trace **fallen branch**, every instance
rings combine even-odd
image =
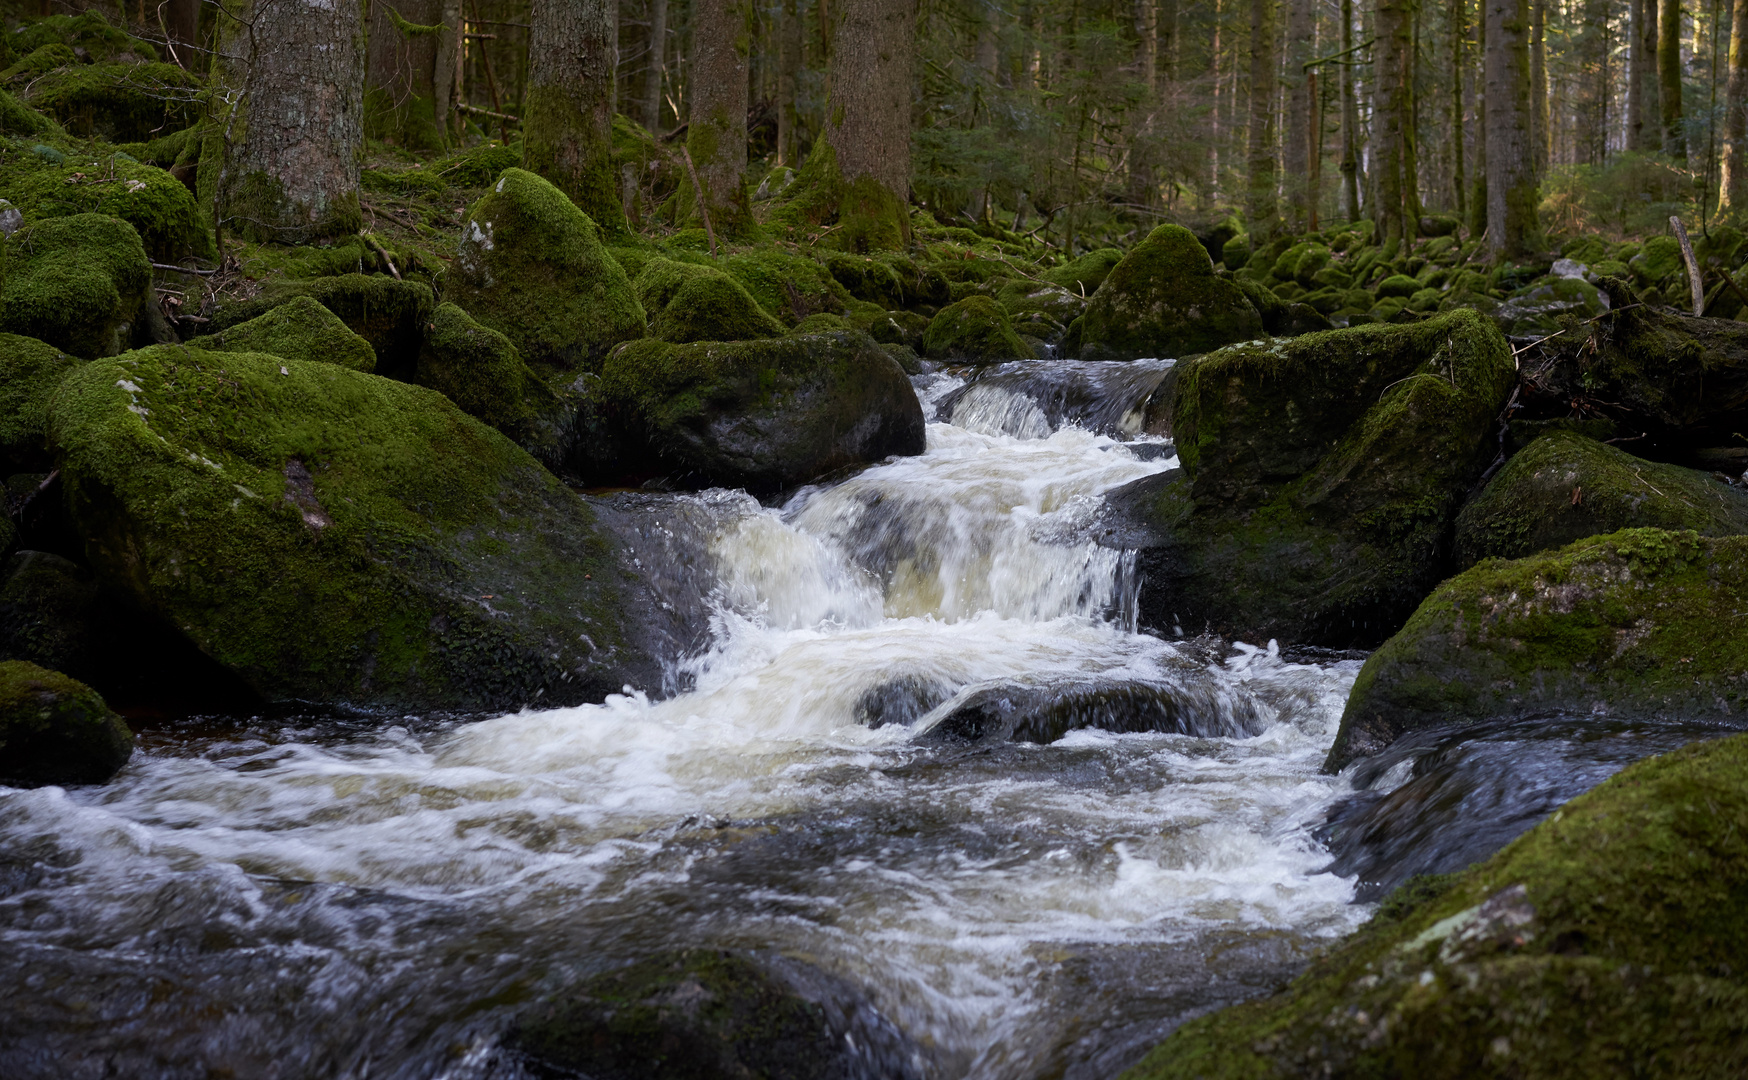
[[[502,122],[521,124],[521,118],[513,115],[483,108],[460,102],[454,102],[454,109],[472,114],[484,116],[496,119]]]
[[[360,236],[377,255],[382,258],[392,276],[397,280],[402,280],[401,275],[388,252],[373,235],[368,232],[360,232]]]
[[[151,268],[199,276],[211,276],[217,274],[219,270],[200,270],[187,268],[170,264],[163,264],[154,262],[150,264]]]
[[[1704,305],[1704,295],[1701,274],[1690,240],[1678,215],[1673,215],[1668,219],[1676,235],[1687,267],[1694,315],[1703,317]]]

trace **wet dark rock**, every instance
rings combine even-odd
[[[1562,546],[1585,537],[1645,526],[1674,530],[1690,529],[1711,536],[1748,533],[1748,494],[1701,472],[1674,465],[1649,462],[1577,434],[1556,431],[1543,436],[1515,455],[1457,517],[1456,545],[1457,567],[1466,568],[1486,557],[1516,558]]]
[[[965,424],[977,410],[980,421],[987,424],[998,407],[1013,399],[1021,407],[1007,410],[1024,414],[1045,430],[1029,431],[1014,430],[1021,420],[999,425],[1011,434],[1036,436],[1070,424],[1105,435],[1170,435],[1170,388],[1174,387],[1176,367],[1171,361],[1109,363],[1083,362],[1074,364],[1022,361],[981,367],[970,375],[966,385],[944,396],[937,402],[938,414]]]
[[[873,1008],[853,986],[800,962],[775,955],[692,948],[658,955],[625,968],[601,975],[522,1014],[508,1041],[536,1076],[551,1077],[587,1076],[592,1080],[915,1080],[928,1074],[929,1056]]]
[[[1372,647],[1395,631],[1430,589],[1449,572],[1452,524],[1462,500],[1496,452],[1491,433],[1514,374],[1507,345],[1494,327],[1470,311],[1412,325],[1358,327],[1282,341],[1234,346],[1179,364],[1171,428],[1183,467],[1109,492],[1099,543],[1137,551],[1143,583],[1139,598],[1141,622],[1169,634],[1215,632],[1231,639],[1345,647]]]
[[[607,359],[598,382],[589,385],[585,423],[571,468],[587,482],[631,486],[652,477],[667,477],[679,487],[740,487],[762,496],[793,488],[838,470],[924,451],[924,424],[920,404],[899,362],[863,334],[839,331],[746,342],[675,345],[647,339],[622,346]]]
[[[893,724],[910,725],[953,695],[953,688],[928,678],[915,675],[902,675],[867,689],[859,698],[854,710],[857,722],[872,728]]]
[[[97,675],[102,648],[99,637],[104,609],[97,584],[90,571],[58,555],[25,549],[14,554],[6,563],[4,584],[0,586],[0,657],[11,660],[26,660],[89,682]]]
[[[129,729],[94,690],[66,676],[25,661],[0,661],[0,784],[31,787],[44,785],[103,783],[126,763],[132,753],[133,737]]]
[[[1074,730],[1090,728],[1114,732],[1160,732],[1219,737],[1242,737],[1258,733],[1262,722],[1251,706],[1219,694],[1201,666],[1184,660],[1181,681],[1165,682],[1102,678],[1053,681],[1042,684],[1005,684],[967,689],[946,705],[947,712],[918,738],[920,743],[936,745],[1013,742],[1052,743]]]
[[[1180,226],[1162,225],[1122,258],[1089,301],[1079,329],[1079,358],[1097,360],[1127,360],[1142,357],[1174,358],[1261,336],[1263,319],[1236,283],[1216,275],[1207,253],[1192,233]]]
[[[1332,771],[1383,749],[1406,733],[1432,727],[1560,710],[1620,719],[1666,720],[1748,727],[1748,608],[1748,537],[1704,538],[1692,532],[1630,529],[1515,561],[1489,560],[1451,579],[1426,598],[1401,630],[1370,657],[1355,682],[1326,766]]]

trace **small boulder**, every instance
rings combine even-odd
[[[21,229],[6,241],[7,266],[4,287],[0,291],[0,329],[42,340],[84,359],[114,355],[127,349],[151,288],[151,267],[137,231],[123,219],[87,213],[42,220]]]
[[[47,452],[45,443],[49,400],[66,375],[81,365],[81,361],[40,340],[13,334],[0,334],[0,465],[6,476],[21,472],[46,471]]]
[[[567,382],[581,372],[597,370],[602,357],[617,343],[646,336],[645,314],[623,269],[604,248],[597,225],[552,184],[530,172],[515,167],[504,171],[489,193],[473,207],[463,231],[454,270],[446,284],[446,297],[483,324],[509,337],[524,360],[537,374]]]
[[[658,258],[649,260],[631,284],[649,320],[649,337],[676,343],[703,341],[734,341],[781,336],[787,329],[763,308],[737,280],[719,269]]]
[[[133,225],[153,260],[174,263],[191,257],[210,258],[216,252],[194,195],[179,179],[163,169],[136,161],[121,153],[109,153],[94,161],[82,156],[66,163],[41,162],[38,167],[11,176],[5,194],[17,207],[22,221],[35,221],[84,213],[97,213],[119,218]]]
[[[657,476],[691,487],[742,487],[759,496],[784,491],[845,468],[924,451],[924,423],[920,403],[899,363],[864,334],[839,331],[746,342],[675,345],[648,339],[623,345],[608,357],[585,405],[593,416],[573,467],[587,480],[607,484],[638,482]]]
[[[1413,296],[1422,286],[1418,280],[1405,274],[1392,274],[1381,281],[1372,291],[1380,299],[1389,298],[1406,299]]]
[[[426,326],[436,305],[433,289],[423,282],[398,280],[386,275],[349,274],[273,282],[251,300],[221,306],[214,314],[211,329],[217,333],[258,318],[296,297],[306,296],[317,301],[371,347],[376,360],[375,373],[400,378],[408,377],[414,369]]]
[[[1458,516],[1456,536],[1457,566],[1464,569],[1489,556],[1513,559],[1569,544],[1576,540],[1632,527],[1654,527],[1678,531],[1690,529],[1707,536],[1748,534],[1748,494],[1714,478],[1708,473],[1641,459],[1574,432],[1555,430],[1536,439],[1509,460],[1488,485]]]
[[[1562,316],[1575,316],[1586,321],[1609,311],[1609,297],[1581,276],[1562,276],[1554,274],[1514,293],[1490,312],[1505,333],[1520,337],[1539,337],[1560,332]]]
[[[28,97],[31,105],[56,118],[71,136],[111,143],[138,141],[192,124],[199,116],[198,95],[203,88],[201,77],[172,63],[152,62],[137,63],[78,64],[53,69],[29,84]]]
[[[1679,718],[1748,726],[1748,624],[1739,614],[1748,608],[1748,536],[1706,538],[1693,533],[1630,528],[1515,561],[1487,560],[1444,583],[1422,603],[1404,627],[1369,658],[1352,690],[1327,766],[1331,771],[1383,748],[1405,733],[1436,724],[1469,722],[1553,710],[1635,719]]]
[[[375,370],[377,356],[368,342],[350,330],[344,322],[314,298],[304,295],[293,298],[261,315],[214,334],[189,340],[189,347],[219,352],[245,352],[266,354],[294,360],[335,364],[352,370],[369,373]]]
[[[1019,337],[1007,315],[993,299],[982,295],[972,295],[943,308],[930,322],[922,338],[922,353],[932,360],[971,363],[989,363],[1035,358],[1034,350]]]
[[[1064,288],[1082,297],[1089,297],[1099,289],[1112,270],[1123,258],[1123,252],[1116,248],[1101,248],[1087,253],[1061,266],[1043,271],[1038,275],[1044,280]]]
[[[0,784],[25,787],[103,783],[127,762],[133,750],[133,734],[95,691],[74,679],[26,661],[0,661]]]
[[[1204,352],[1229,343],[1257,338],[1263,331],[1261,316],[1235,283],[1216,274],[1204,248],[1185,227],[1162,224],[1120,261],[1089,302],[1080,327],[1080,357],[1091,360],[1121,360],[1145,357],[1173,357]]]
[[[413,382],[440,392],[471,415],[503,433],[551,468],[559,468],[567,448],[576,412],[524,364],[509,338],[476,322],[456,305],[447,302],[437,307],[427,328]]]

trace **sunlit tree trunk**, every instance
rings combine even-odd
[[[1275,0],[1252,0],[1250,14],[1251,43],[1247,154],[1248,183],[1246,212],[1251,236],[1257,240],[1271,239],[1277,229],[1275,119],[1277,58],[1276,49]]]
[[[1662,139],[1663,151],[1684,161],[1687,155],[1681,93],[1681,0],[1660,0],[1657,57]]]
[[[702,202],[718,235],[743,234],[751,222],[745,185],[747,150],[748,63],[750,41],[748,0],[695,0],[692,16],[692,89],[686,149],[702,189]],[[687,184],[680,201],[682,220],[698,225],[699,200]]]
[[[1724,145],[1720,189],[1720,212],[1739,214],[1748,209],[1748,0],[1733,0],[1732,27],[1728,57],[1728,76],[1724,121]]]
[[[1311,128],[1313,115],[1312,86],[1304,65],[1315,57],[1316,33],[1314,0],[1288,0],[1284,73],[1287,90],[1283,140],[1283,182],[1289,228],[1294,233],[1306,231],[1311,218],[1311,194],[1309,183],[1313,142]]]
[[[614,72],[613,44],[616,34],[616,5],[609,0],[532,0],[528,84],[524,117],[523,166],[552,182],[607,233],[625,232],[625,218],[611,164],[611,131]]]
[[[1537,213],[1537,178],[1534,170],[1530,108],[1528,29],[1530,20],[1527,0],[1484,0],[1486,31],[1487,228],[1490,252],[1509,259],[1527,255],[1540,241]]]

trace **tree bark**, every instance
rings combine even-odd
[[[216,101],[203,131],[198,186],[221,232],[230,228],[248,239],[304,244],[319,238],[357,232],[361,224],[358,184],[363,148],[364,41],[361,13],[357,0],[246,0],[219,9],[212,83]]]
[[[1373,141],[1378,198],[1372,213],[1379,239],[1393,248],[1416,234],[1418,223],[1409,204],[1410,196],[1409,171],[1412,161],[1410,143],[1412,119],[1411,46],[1412,0],[1377,0],[1374,17],[1376,30]]]
[[[1529,75],[1530,101],[1530,139],[1532,166],[1538,182],[1546,174],[1549,158],[1549,122],[1546,41],[1546,0],[1531,0]]]
[[[1272,239],[1278,225],[1276,205],[1276,154],[1275,121],[1277,57],[1276,49],[1275,0],[1252,0],[1250,14],[1251,45],[1247,153],[1248,183],[1246,209],[1249,230],[1254,243]]]
[[[1724,122],[1724,145],[1720,186],[1720,213],[1748,211],[1748,0],[1734,0],[1732,7],[1732,24],[1728,60],[1728,70]]]
[[[1179,0],[1159,0],[1156,31],[1157,41],[1156,53],[1158,78],[1167,84],[1179,80],[1179,58],[1180,52],[1179,29]]]
[[[1313,117],[1312,84],[1304,65],[1315,57],[1316,33],[1314,0],[1288,0],[1284,73],[1287,92],[1283,139],[1283,190],[1287,207],[1288,228],[1295,234],[1307,231],[1312,214],[1310,186],[1312,143],[1311,126]]]
[[[1158,36],[1156,0],[1133,0],[1133,17],[1136,36],[1135,67],[1144,92],[1131,130],[1127,198],[1131,204],[1152,209],[1157,197],[1156,155],[1154,151],[1155,116],[1160,104],[1158,89]]]
[[[611,135],[616,4],[608,0],[532,0],[528,84],[524,114],[523,166],[555,184],[607,234],[623,234],[626,224],[611,163]]]
[[[1657,56],[1662,138],[1664,152],[1680,160],[1686,160],[1687,154],[1683,117],[1681,86],[1681,0],[1660,0]]]
[[[186,70],[199,70],[205,66],[199,50],[199,29],[201,0],[168,0],[161,9],[162,29],[171,53],[171,60]]]
[[[1650,103],[1655,101],[1654,69],[1655,47],[1655,0],[1629,0],[1629,55],[1625,105],[1625,119],[1627,150],[1640,152],[1655,149],[1657,140],[1650,136],[1655,127],[1647,122],[1656,110]]]
[[[1489,250],[1498,257],[1515,258],[1528,254],[1540,241],[1537,208],[1538,186],[1532,159],[1528,51],[1529,14],[1527,0],[1484,0],[1486,27],[1486,111],[1487,229]]]
[[[1455,211],[1460,221],[1466,218],[1467,200],[1465,172],[1464,75],[1465,69],[1463,53],[1466,42],[1466,28],[1467,0],[1449,0],[1448,13],[1448,35],[1451,49],[1449,74],[1450,82],[1449,118]]]
[[[366,135],[416,151],[427,152],[444,149],[446,116],[437,112],[439,55],[443,52],[443,38],[453,34],[455,28],[443,26],[443,0],[373,0],[369,25],[365,99]]]
[[[798,0],[779,0],[781,19],[779,34],[780,61],[778,83],[778,129],[777,152],[778,164],[794,167],[800,163],[797,98],[802,61],[802,18]]]
[[[1361,215],[1360,195],[1358,106],[1352,64],[1343,64],[1340,69],[1341,75],[1342,117],[1341,121],[1343,201],[1349,222],[1357,222]],[[1353,33],[1353,0],[1341,0],[1340,16],[1342,21],[1341,43],[1344,53],[1350,53],[1354,48]]]
[[[643,126],[653,133],[659,132],[662,114],[664,81],[666,70],[667,43],[668,31],[667,24],[668,0],[650,0],[650,23],[642,105]],[[785,0],[792,5],[794,0]]]
[[[719,236],[743,235],[751,222],[745,183],[747,152],[748,61],[751,45],[749,0],[695,0],[692,15],[692,87],[687,148],[703,189],[702,201]],[[689,192],[681,193],[682,222],[696,222],[697,199]]]

